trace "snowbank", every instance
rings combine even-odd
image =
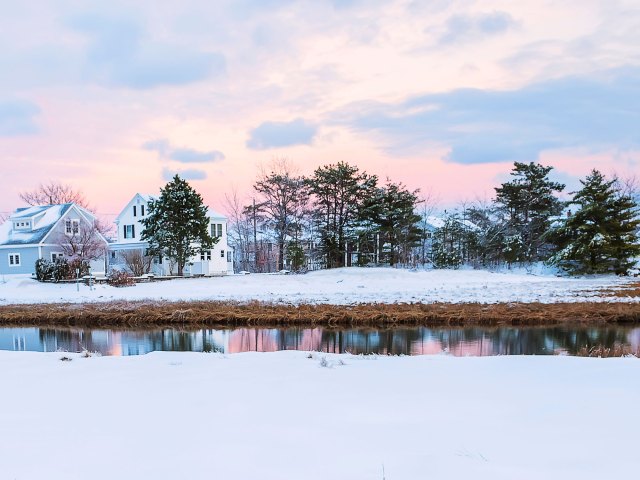
[[[79,294],[74,284],[41,284],[28,278],[7,278],[6,283],[0,283],[0,304],[51,302],[74,302],[153,299],[158,300],[220,300],[249,301],[254,300],[270,302],[348,304],[363,302],[480,302],[485,303],[508,302],[566,302],[603,300],[601,289],[618,288],[635,279],[606,276],[583,278],[562,278],[549,275],[534,275],[519,273],[498,273],[474,270],[445,270],[415,271],[387,268],[343,268],[313,272],[303,275],[279,275],[255,274],[224,277],[176,280],[143,284],[128,288],[116,288],[100,284],[92,291],[82,284]]]
[[[136,357],[81,358],[78,354],[0,352],[0,459],[3,478],[72,480],[125,478],[184,479],[382,479],[396,480],[435,479],[579,479],[629,478],[638,472],[637,443],[640,418],[635,412],[640,401],[640,361],[634,358],[594,359],[563,357],[488,357],[484,358],[335,356],[291,351],[278,353],[218,354],[159,353]],[[64,354],[73,360],[59,360]]]

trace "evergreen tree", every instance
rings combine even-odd
[[[510,257],[518,260],[534,261],[545,257],[548,251],[545,247],[546,235],[550,226],[550,218],[559,214],[562,210],[562,203],[553,193],[563,191],[565,185],[550,180],[548,176],[553,167],[548,167],[532,162],[528,164],[515,162],[511,175],[515,178],[511,181],[503,183],[501,187],[495,188],[496,194],[496,203],[503,209],[506,214],[508,224],[507,235],[510,239],[508,245],[512,248],[518,248],[522,251],[510,250]]]
[[[471,238],[469,242],[469,259],[477,266],[485,267],[498,264],[504,260],[505,231],[506,225],[502,220],[494,205],[486,205],[480,203],[468,209],[467,216],[470,222],[478,228],[474,231],[470,232]]]
[[[292,174],[290,165],[285,159],[275,161],[272,171],[264,174],[255,182],[253,187],[260,197],[259,203],[246,207],[244,212],[260,214],[263,224],[273,232],[278,250],[277,270],[283,270],[288,236],[292,237],[296,243],[299,239],[302,219],[309,196],[305,180],[299,176]]]
[[[377,182],[377,177],[360,172],[358,168],[343,162],[337,164],[321,167],[315,170],[313,176],[306,181],[314,198],[314,220],[320,235],[322,248],[326,261],[327,268],[341,267],[345,265],[345,254],[347,250],[347,241],[355,238],[357,222],[361,219],[364,201],[373,195]]]
[[[292,240],[288,242],[286,252],[288,258],[290,262],[290,267],[292,271],[297,272],[303,269],[305,265],[305,254],[303,249],[300,243]]]
[[[432,249],[433,255],[433,264],[435,268],[457,268],[463,263],[463,241],[465,233],[462,223],[457,213],[446,216],[443,225],[434,232]]]
[[[149,243],[149,255],[161,255],[173,260],[178,265],[178,275],[183,275],[184,267],[190,258],[204,250],[211,249],[218,239],[211,236],[209,230],[209,219],[207,215],[207,208],[203,203],[202,197],[184,180],[177,175],[161,190],[159,199],[150,201],[148,205],[148,216],[141,221],[144,227],[141,238]]]
[[[630,195],[623,193],[615,180],[608,180],[596,169],[581,182],[583,188],[576,193],[571,203],[578,207],[576,213],[570,216],[552,233],[559,250],[551,259],[553,263],[572,273],[603,273],[612,272],[625,275],[634,263],[634,257],[640,256],[640,245],[638,241],[637,229],[639,224],[637,204]]]
[[[409,191],[404,185],[393,183],[388,178],[386,184],[376,190],[374,195],[365,201],[363,215],[366,220],[371,220],[377,227],[377,231],[380,236],[380,242],[389,244],[388,262],[392,267],[401,260],[401,253],[405,254],[418,244],[421,232],[417,224],[420,220],[420,216],[415,213],[418,202],[417,191]]]

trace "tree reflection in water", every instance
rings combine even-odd
[[[615,326],[599,327],[562,327],[442,328],[358,329],[293,328],[265,329],[242,328],[227,330],[206,329],[194,330],[179,330],[169,329],[148,331],[28,328],[0,328],[0,350],[68,351],[96,351],[106,355],[132,355],[158,351],[183,351],[236,353],[249,351],[308,350],[335,353],[413,355],[447,353],[457,356],[576,354],[594,348],[612,348],[617,345],[625,346],[630,352],[640,353],[640,329]]]

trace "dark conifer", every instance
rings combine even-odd
[[[161,191],[159,199],[150,201],[148,205],[148,216],[141,221],[144,227],[141,238],[149,243],[149,254],[154,255],[160,255],[174,260],[178,268],[178,275],[183,275],[184,267],[192,257],[204,250],[211,249],[218,239],[212,237],[209,231],[209,219],[207,215],[207,208],[203,203],[202,197],[187,182],[176,175]]]
[[[554,231],[554,239],[559,249],[552,259],[553,263],[572,273],[607,273],[626,274],[640,254],[640,245],[638,241],[637,229],[639,224],[637,205],[631,197],[621,191],[615,179],[609,180],[596,169],[581,182],[583,188],[575,194],[572,204],[577,206],[577,211],[563,221]]]

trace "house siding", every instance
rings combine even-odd
[[[139,220],[148,216],[148,206],[146,198],[137,193],[127,204],[115,221],[117,228],[117,241],[109,245],[109,268],[122,269],[127,268],[118,253],[125,250],[138,249],[144,249],[148,248],[148,243],[140,239],[144,228]],[[209,217],[209,232],[213,232],[212,227],[218,232],[218,225],[222,226],[221,231],[222,235],[217,243],[211,250],[211,261],[202,261],[199,253],[191,258],[184,270],[184,275],[225,275],[233,272],[233,262],[227,262],[227,251],[232,251],[227,242],[227,219],[223,216],[216,214]],[[151,270],[155,275],[168,275],[177,273],[177,266],[171,271],[169,262],[165,258],[161,264],[154,263]],[[124,238],[125,225],[134,225],[135,234],[133,238]],[[141,216],[141,205],[145,208],[145,215]],[[134,205],[136,209],[136,216],[132,215]],[[115,258],[111,258],[111,252],[116,252]],[[220,255],[224,250],[224,256]],[[233,259],[233,253],[230,258]]]
[[[6,248],[0,249],[0,275],[35,274],[35,263],[39,257],[39,248],[36,246],[29,247],[15,246],[15,248]],[[20,266],[9,266],[9,254],[19,253],[21,262]]]

